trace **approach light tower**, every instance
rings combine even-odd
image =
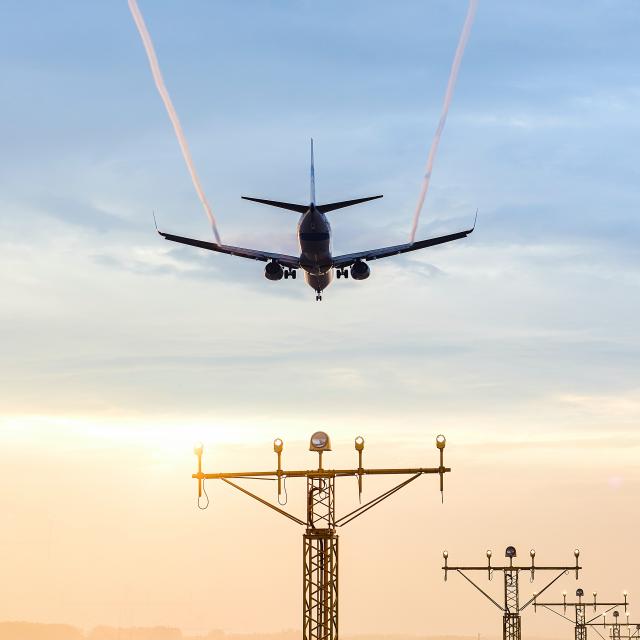
[[[627,620],[624,626],[624,631],[622,631],[620,623],[614,625],[610,627],[610,638],[618,640],[638,640],[640,637],[640,624],[634,624],[629,622],[629,615],[627,612]],[[617,636],[613,634],[617,632]]]
[[[616,607],[624,607],[624,611],[627,612],[628,602],[628,595],[627,591],[623,591],[623,601],[615,602],[597,602],[597,592],[593,592],[593,600],[590,602],[583,600],[584,594],[583,589],[579,588],[576,591],[577,600],[573,602],[567,601],[567,591],[562,591],[563,602],[538,602],[536,593],[534,596],[534,610],[537,611],[537,607],[542,607],[556,614],[574,624],[575,636],[575,640],[587,640],[587,630],[589,626],[606,626],[606,614]],[[592,607],[595,615],[587,620],[587,607]],[[567,616],[567,609],[573,608],[575,613],[574,620]],[[613,616],[617,624],[618,614],[616,610]],[[603,607],[607,608],[603,611],[597,612]],[[556,609],[562,608],[562,614]],[[602,621],[597,621],[602,617]]]
[[[336,529],[350,522],[423,475],[437,473],[442,496],[444,488],[444,474],[452,470],[444,466],[444,449],[447,441],[443,435],[437,435],[436,444],[439,454],[439,466],[431,468],[372,469],[363,467],[364,438],[358,436],[355,440],[355,448],[358,454],[358,468],[336,470],[323,468],[323,454],[331,450],[330,437],[320,430],[312,435],[309,450],[318,453],[318,469],[285,471],[282,467],[283,441],[278,438],[272,443],[277,457],[277,469],[273,471],[248,471],[229,473],[203,473],[202,468],[203,445],[198,445],[195,450],[198,460],[198,471],[192,477],[198,480],[198,506],[204,509],[208,506],[208,498],[204,486],[205,480],[220,480],[305,528],[303,539],[304,558],[303,563],[303,640],[338,640],[338,537]],[[362,494],[363,479],[364,475],[407,475],[411,476],[399,484],[341,517],[336,518],[334,504],[336,478],[344,477],[357,478],[359,499]],[[301,519],[281,508],[286,504],[286,482],[287,478],[306,478],[307,497],[306,520]],[[277,479],[278,506],[262,498],[236,483],[237,479]],[[199,505],[204,494],[207,501],[204,506]],[[285,502],[280,501],[284,488]]]
[[[627,640],[638,639],[640,636],[640,624],[630,623],[630,613],[625,609],[626,622],[620,622],[620,612],[616,610],[613,613],[613,622],[611,623],[606,620],[606,614],[602,613],[602,621],[596,622],[590,622],[587,626],[594,627],[603,640],[605,640],[601,633],[597,631],[597,627],[609,627],[609,636],[611,640]]]
[[[515,547],[511,546],[506,548],[505,555],[509,560],[506,566],[493,566],[491,563],[492,553],[491,549],[486,552],[487,560],[487,566],[468,566],[452,567],[448,565],[448,551],[443,551],[444,564],[443,568],[445,582],[449,571],[457,571],[483,595],[499,609],[503,612],[503,640],[521,640],[521,612],[533,602],[536,596],[527,601],[522,607],[519,603],[519,575],[521,571],[530,572],[530,580],[535,580],[535,571],[555,571],[560,572],[537,595],[541,594],[563,576],[571,570],[575,570],[577,580],[580,568],[579,563],[579,549],[574,549],[575,565],[569,566],[535,566],[535,550],[530,550],[530,558],[531,564],[527,566],[518,566],[513,563],[516,553]],[[492,580],[494,571],[502,572],[504,576],[504,605],[501,605],[465,574],[472,571],[487,571],[488,580]]]

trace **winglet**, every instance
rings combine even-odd
[[[472,232],[474,231],[476,226],[478,215],[478,209],[477,209],[475,214],[474,221],[471,231]]]
[[[310,200],[312,205],[314,205],[316,197],[315,190],[315,182],[314,159],[314,155],[313,138],[311,138],[311,147],[310,170]]]
[[[152,214],[153,215],[154,225],[157,233],[161,236],[166,239],[168,239],[166,233],[159,230],[155,214],[155,211],[153,211]]]

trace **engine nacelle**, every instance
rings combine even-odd
[[[370,275],[370,269],[367,263],[360,261],[356,261],[351,267],[350,271],[351,273],[351,277],[355,280],[363,280],[367,279]]]
[[[272,261],[267,264],[265,268],[265,276],[268,280],[275,281],[282,279],[284,274],[282,266],[278,263]]]

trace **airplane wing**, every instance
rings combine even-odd
[[[475,228],[475,221],[474,226],[470,229],[452,234],[446,235],[409,243],[376,249],[337,256],[333,258],[333,266],[339,268],[349,266],[359,260],[369,261],[396,255],[421,249],[445,243],[464,238],[473,232]]]
[[[284,267],[295,269],[300,267],[300,261],[299,257],[251,249],[220,244],[178,236],[171,234],[159,231],[157,232],[167,240],[201,248],[217,252],[241,257],[266,262],[272,260],[276,261]]]

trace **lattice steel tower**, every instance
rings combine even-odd
[[[626,591],[623,592],[623,600],[618,602],[601,602],[597,601],[597,592],[593,591],[593,601],[589,602],[583,600],[584,594],[583,589],[579,588],[576,591],[577,600],[572,602],[567,602],[567,592],[563,591],[563,602],[538,602],[537,597],[538,594],[534,594],[534,611],[541,607],[546,609],[574,624],[574,636],[575,640],[587,640],[587,633],[588,627],[606,626],[606,614],[616,607],[624,607],[625,612],[627,611],[628,601],[628,595]],[[574,609],[574,620],[567,616],[567,609]],[[587,615],[587,607],[592,607],[594,615],[589,619]],[[614,620],[618,617],[617,612],[614,612]],[[603,611],[597,612],[603,607],[607,608]],[[562,613],[556,610],[562,608]],[[603,621],[597,621],[602,617]]]
[[[616,638],[619,640],[638,640],[640,637],[640,624],[633,624],[629,622],[627,616],[627,621],[624,625],[622,631],[619,624],[616,633]],[[610,638],[613,639],[614,637],[614,625],[610,629]]]
[[[495,566],[491,565],[492,551],[487,550],[487,566],[472,566],[450,567],[448,563],[448,551],[443,551],[444,564],[443,569],[446,582],[449,571],[456,571],[460,574],[503,613],[503,640],[521,640],[521,612],[529,606],[534,600],[535,596],[521,606],[519,600],[519,576],[521,571],[530,572],[531,581],[535,580],[535,571],[560,571],[559,575],[554,578],[538,593],[542,593],[570,570],[575,570],[577,580],[580,568],[578,563],[579,549],[574,550],[575,565],[569,566],[535,566],[535,551],[531,549],[530,554],[531,565],[527,566],[514,565],[514,559],[517,555],[515,547],[510,546],[506,548],[505,555],[508,559],[508,564],[504,566]],[[492,580],[494,571],[502,572],[504,581],[504,605],[500,604],[465,574],[472,571],[487,571],[488,580]]]
[[[586,635],[587,628],[593,628],[601,638],[601,640],[605,640],[605,636],[598,630],[599,627],[608,628],[610,640],[640,640],[640,624],[633,623],[629,622],[630,614],[626,611],[626,621],[621,623],[619,618],[620,614],[617,610],[613,611],[613,622],[611,623],[606,620],[606,614],[614,607],[610,607],[607,611],[603,612],[590,620],[585,621],[583,633]],[[624,606],[626,610],[626,591],[625,594],[625,601],[619,605]],[[596,618],[602,618],[602,620],[596,620]],[[567,616],[567,620],[571,621]],[[538,606],[541,606],[539,602]]]
[[[338,638],[338,537],[336,533],[336,526],[334,505],[335,485],[335,477],[324,478],[315,476],[307,476],[307,527],[303,537],[304,561],[303,600],[304,604],[303,627],[303,637],[311,639],[330,638]]]
[[[360,437],[355,438],[355,448],[358,454],[358,468],[333,470],[323,468],[323,453],[331,450],[330,438],[323,431],[312,434],[309,450],[318,453],[318,469],[285,471],[282,467],[283,441],[279,438],[274,441],[274,451],[277,455],[277,469],[273,471],[251,471],[228,473],[202,473],[202,444],[194,449],[198,459],[198,471],[192,477],[198,480],[198,505],[204,509],[209,503],[204,484],[205,480],[214,479],[222,481],[300,525],[305,527],[303,538],[303,640],[338,640],[338,541],[337,528],[345,525],[375,506],[424,474],[439,474],[441,495],[444,489],[444,474],[452,470],[444,466],[444,450],[447,440],[441,435],[437,436],[436,445],[439,452],[439,466],[429,468],[372,469],[363,467],[364,438]],[[356,477],[358,482],[358,495],[362,495],[363,479],[364,475],[409,475],[410,477],[394,487],[343,516],[336,518],[335,509],[335,479],[341,477]],[[305,478],[307,486],[306,520],[301,519],[281,508],[287,502],[281,503],[282,490],[286,496],[286,478]],[[236,479],[276,479],[279,506],[260,497],[236,483]],[[203,495],[206,499],[206,505],[200,505]]]
[[[602,622],[598,622],[590,623],[589,626],[596,627],[609,627],[609,636],[611,640],[638,640],[640,637],[640,624],[629,622],[630,615],[628,611],[626,611],[626,622],[620,623],[618,610],[612,612],[614,620],[612,624],[609,624],[603,614],[603,618]],[[598,632],[601,637],[603,635]]]

